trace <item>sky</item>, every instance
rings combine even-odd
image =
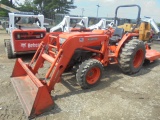
[[[135,4],[139,5],[141,8],[141,18],[143,18],[145,16],[152,17],[156,22],[160,22],[160,0],[74,0],[74,5],[78,8],[71,10],[70,14],[73,15],[82,15],[82,10],[84,10],[83,15],[84,16],[86,16],[97,17],[97,8],[98,10],[98,18],[99,17],[114,17],[115,13],[115,11],[116,7],[120,5]],[[123,8],[118,10],[118,17],[125,18],[133,18],[131,19],[137,18],[137,12],[138,12],[137,8],[133,7],[135,8]],[[25,0],[20,0],[18,1],[22,2]],[[100,6],[99,9],[98,9],[97,4],[98,5]]]

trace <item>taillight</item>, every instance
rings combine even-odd
[[[28,34],[29,33],[23,32],[18,32],[20,33],[16,33],[14,34],[15,38],[15,39],[20,40],[22,40],[26,38]]]
[[[41,32],[35,32],[31,33],[25,32],[19,32],[18,34],[18,32],[14,34],[14,38],[18,40],[25,40],[38,39],[43,39],[45,37],[45,33]]]
[[[21,35],[19,34],[17,34],[17,39],[20,39],[21,37]]]
[[[41,33],[40,36],[42,39],[44,37],[43,33]]]

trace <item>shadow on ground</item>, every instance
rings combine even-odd
[[[148,60],[146,60],[143,65],[142,68],[138,73],[131,75],[132,77],[136,77],[142,75],[144,75],[152,71],[152,69],[160,65],[160,60],[155,60],[155,61],[150,63]]]
[[[111,84],[123,78],[124,76],[121,70],[118,66],[119,65],[108,65],[108,66],[104,68],[103,75],[100,83],[96,86],[90,89],[86,89],[86,90],[81,89],[79,85],[77,83],[75,75],[75,71],[64,73],[62,76],[62,80],[61,82],[65,88],[66,87],[69,91],[70,92],[66,92],[63,94],[61,94],[53,96],[52,97],[55,102],[58,99],[65,98],[73,95],[86,93],[90,92],[97,91],[104,89],[108,87],[110,87]],[[160,65],[160,61],[158,60],[151,63],[145,62],[145,63],[142,68],[139,72],[133,75],[129,75],[132,77],[135,77],[149,73],[155,67]],[[56,114],[62,111],[56,103],[54,103],[54,107],[49,111],[37,117],[38,118],[43,116],[47,116],[51,114]],[[31,54],[27,55],[22,55],[17,57],[21,57],[25,62],[30,62],[34,54]],[[140,96],[139,99],[141,98]]]

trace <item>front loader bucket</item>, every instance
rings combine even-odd
[[[37,115],[41,114],[45,111],[53,107],[53,101],[50,94],[49,93],[47,87],[41,83],[39,79],[34,75],[25,63],[19,58],[16,62],[12,73],[11,80],[17,94],[19,98],[25,112],[28,117],[29,118],[33,118]]]

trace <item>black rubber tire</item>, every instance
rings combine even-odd
[[[145,47],[144,42],[137,39],[132,39],[123,46],[119,55],[119,65],[122,71],[126,74],[133,74],[139,72],[140,68],[141,69],[145,59],[145,55],[146,51]],[[138,56],[138,51],[141,51],[140,56],[141,56],[140,60],[142,61],[140,62],[139,62],[138,66],[135,67],[134,64],[134,59],[137,54]]]
[[[94,59],[88,59],[90,60],[86,60],[83,62],[82,63],[77,70],[76,75],[77,82],[78,82],[82,89],[87,89],[93,87],[99,83],[102,76],[103,69],[103,65],[98,60]],[[91,69],[95,69],[94,68],[98,69],[99,73],[99,75],[96,80],[95,83],[92,84],[88,83],[87,78],[86,80],[87,74]]]
[[[16,57],[17,56],[13,55],[11,44],[9,40],[8,40],[6,41],[5,42],[5,47],[7,55],[8,58],[11,59]]]

